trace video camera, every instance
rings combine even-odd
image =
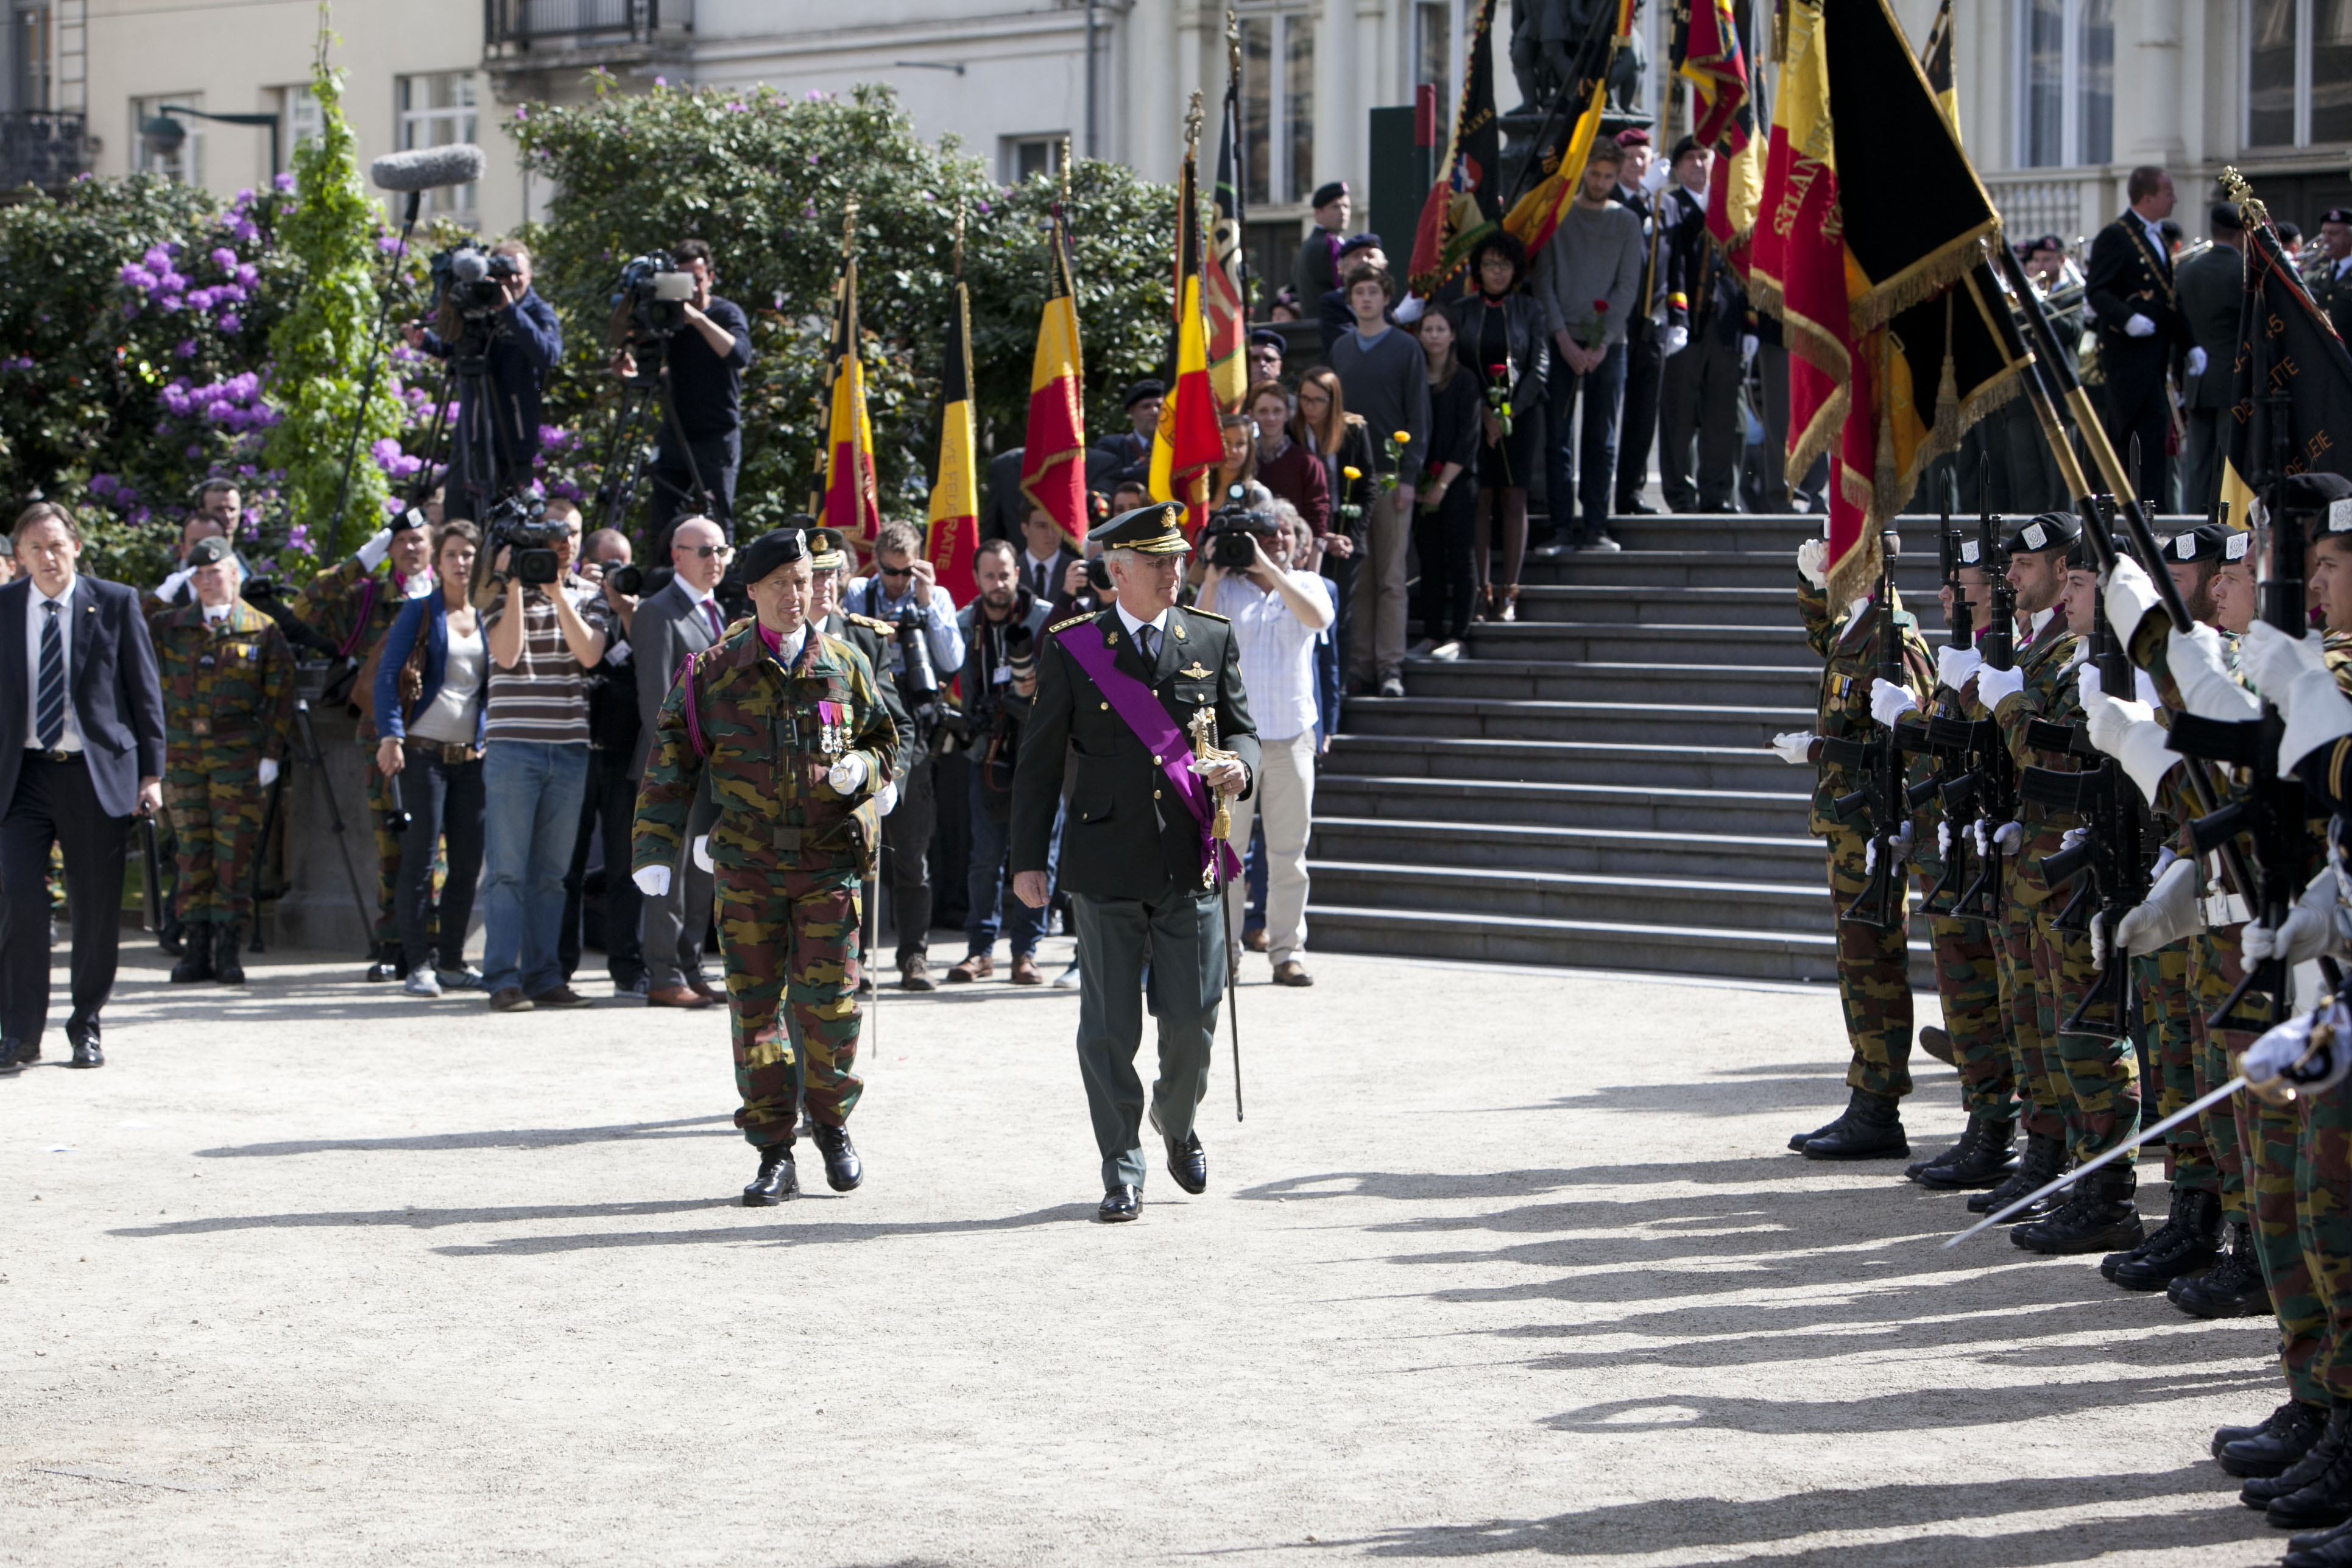
[[[504,283],[520,274],[520,265],[513,255],[492,252],[470,239],[432,256],[429,266],[436,303],[446,303],[464,323],[485,323],[508,304]]]
[[[1271,493],[1262,485],[1245,481],[1228,486],[1225,504],[1212,512],[1202,530],[1202,542],[1209,563],[1229,572],[1245,571],[1255,565],[1259,552],[1258,539],[1273,537],[1277,529]]]
[[[519,494],[507,497],[495,503],[484,521],[485,551],[494,562],[500,549],[510,552],[504,572],[512,579],[530,585],[545,586],[557,583],[562,572],[555,543],[569,533],[568,524],[546,521],[544,500],[533,495]]]
[[[636,343],[668,339],[686,324],[684,303],[692,298],[695,287],[694,274],[679,268],[667,252],[655,252],[632,258],[625,265],[610,300],[614,311],[615,335],[620,337],[625,321],[626,339]]]

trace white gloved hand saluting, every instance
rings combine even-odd
[[[1888,681],[1882,678],[1874,677],[1870,698],[1871,713],[1874,721],[1882,726],[1890,727],[1904,714],[1917,711],[1918,704],[1915,694],[1906,688]]]
[[[166,603],[176,602],[193,575],[194,568],[184,567],[170,574],[156,588],[155,595],[158,599]]]
[[[387,526],[378,531],[361,545],[356,554],[365,571],[373,572],[388,557],[390,546],[394,537],[394,530]]]
[[[1810,750],[1819,737],[1809,731],[1787,731],[1776,735],[1770,747],[1783,761],[1792,764],[1802,764],[1811,761]]]
[[[642,893],[648,897],[659,898],[666,896],[671,887],[671,868],[666,865],[656,864],[642,868],[634,872],[632,879]]]
[[[2101,589],[2108,619],[2118,638],[2126,647],[2146,616],[2162,603],[2147,571],[2127,556],[2118,557]]]
[[[2168,636],[2168,667],[2187,710],[2200,717],[2223,721],[2238,721],[2260,717],[2261,704],[2255,695],[2231,677],[2225,667],[2218,632],[2210,626],[2199,622],[2188,635],[2173,629]]]
[[[852,795],[862,787],[868,775],[868,764],[864,757],[855,752],[839,758],[828,771],[826,782],[835,793],[845,796]]]
[[[1946,645],[1937,650],[1938,684],[1956,691],[1961,690],[1983,666],[1983,656],[1974,649]]]
[[[2246,924],[2242,934],[2242,955],[2247,964],[2256,963],[2275,956],[2284,958],[2290,967],[2315,959],[2342,942],[2336,879],[2332,867],[2315,877],[2275,931],[2257,921]]]
[[[2189,348],[2186,356],[2186,374],[2191,377],[2201,377],[2208,368],[2209,359],[2207,351],[2201,345]]]
[[[280,763],[275,759],[264,758],[259,761],[257,767],[257,782],[261,787],[268,788],[276,783],[280,772]]]
[[[1824,540],[1813,539],[1800,543],[1797,553],[1797,567],[1801,576],[1815,588],[1826,588],[1827,583],[1825,569],[1828,547]]]
[[[2126,318],[2124,326],[2125,334],[2137,340],[2154,335],[2157,329],[2152,320],[2144,314],[2134,312]]]
[[[694,839],[690,850],[691,858],[697,868],[706,872],[715,872],[715,862],[710,852],[709,835],[700,835]]]
[[[1990,712],[1997,710],[2006,700],[2021,692],[2025,676],[2021,668],[1999,669],[1988,667],[1980,670],[1976,678],[1978,701]]]

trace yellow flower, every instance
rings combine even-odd
[[[1350,481],[1360,479],[1362,476],[1361,470],[1353,466],[1344,466],[1342,471],[1344,477]]]
[[[1410,432],[1400,430],[1393,433],[1393,439],[1400,445],[1409,444],[1411,438]]]

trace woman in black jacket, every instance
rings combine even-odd
[[[1475,589],[1472,552],[1476,513],[1476,477],[1482,457],[1481,413],[1486,406],[1483,380],[1463,364],[1457,353],[1458,321],[1451,307],[1433,304],[1426,309],[1416,328],[1425,359],[1430,392],[1430,429],[1413,521],[1413,538],[1420,560],[1420,615],[1423,637],[1412,651],[1419,656],[1450,647],[1456,651],[1468,628]]]
[[[1477,612],[1480,617],[1513,620],[1528,532],[1528,481],[1541,468],[1537,413],[1544,405],[1551,353],[1539,304],[1520,288],[1528,269],[1525,250],[1516,237],[1500,232],[1481,242],[1468,263],[1477,289],[1456,307],[1460,328],[1459,358],[1480,376],[1488,403],[1482,411],[1483,444],[1473,552],[1479,586]],[[1504,559],[1499,578],[1490,572],[1490,542],[1499,531]],[[1507,434],[1503,415],[1493,406],[1496,386],[1510,412]]]
[[[1297,416],[1291,437],[1324,464],[1330,510],[1324,535],[1322,574],[1331,581],[1336,615],[1332,630],[1338,669],[1349,671],[1357,581],[1368,535],[1377,467],[1370,433],[1362,416],[1347,413],[1339,377],[1328,366],[1319,365],[1302,373],[1297,390]]]

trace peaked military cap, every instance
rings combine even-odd
[[[191,568],[218,563],[234,556],[233,547],[224,536],[211,535],[199,540],[190,550],[184,563]]]
[[[2080,537],[2080,522],[2075,517],[2064,512],[2053,511],[2042,513],[2021,523],[2003,542],[2008,553],[2038,553],[2070,549]]]
[[[1181,529],[1186,509],[1180,502],[1154,501],[1122,513],[1087,532],[1087,542],[1099,544],[1107,551],[1122,549],[1154,554],[1176,554],[1189,552],[1192,546]]]
[[[843,568],[848,562],[843,536],[839,531],[821,526],[805,531],[805,541],[813,570],[826,571]]]
[[[786,527],[774,530],[759,537],[743,549],[739,557],[742,581],[746,586],[757,584],[779,569],[803,559],[808,554],[804,534],[801,529]]]
[[[2190,563],[2242,560],[2246,556],[2252,537],[2250,533],[2209,522],[2177,535],[2165,544],[2162,554],[2167,562]]]

